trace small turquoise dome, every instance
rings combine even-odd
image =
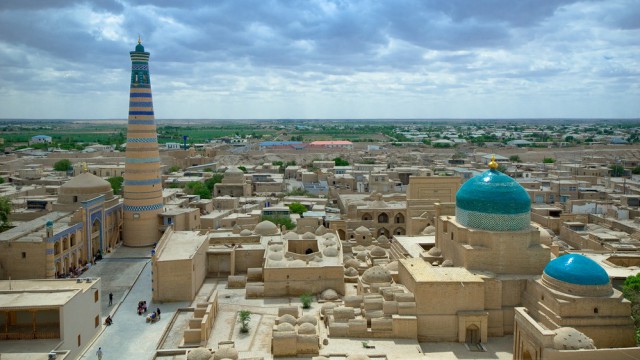
[[[494,169],[490,169],[478,176],[473,177],[462,185],[456,194],[456,218],[459,223],[470,228],[493,231],[507,231],[526,230],[530,225],[530,213],[531,203],[529,195],[523,187],[510,177]]]
[[[140,42],[137,46],[136,44],[135,51],[138,52],[143,52],[145,51],[143,45],[141,45]]]
[[[568,254],[559,257],[549,262],[544,270],[544,274],[555,279],[566,283],[580,285],[607,285],[610,281],[607,273],[598,263],[580,254]]]
[[[54,224],[52,220],[47,220],[46,223],[46,227],[53,227],[53,223]]]

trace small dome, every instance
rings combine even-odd
[[[207,349],[200,347],[189,351],[189,352],[187,356],[187,360],[210,360],[212,356],[211,352]]]
[[[331,239],[325,239],[322,244],[326,247],[330,247],[335,245],[337,244],[335,240]]]
[[[327,234],[322,235],[323,238],[328,239],[335,239],[336,237],[336,235],[330,232],[325,233]]]
[[[294,331],[295,331],[295,327],[292,324],[284,322],[285,323],[279,323],[281,324],[277,325],[277,331],[283,332]]]
[[[355,231],[356,234],[359,235],[371,235],[371,233],[369,229],[363,226],[359,226]]]
[[[338,294],[335,290],[331,289],[326,289],[321,293],[320,298],[323,300],[331,301],[336,300],[339,298]]]
[[[293,231],[290,231],[283,235],[283,239],[288,240],[297,240],[300,238],[298,234],[297,233]]]
[[[443,267],[453,267],[454,265],[452,261],[447,259],[446,261],[445,259],[441,265]]]
[[[307,335],[312,335],[317,333],[316,328],[313,324],[307,323],[303,323],[305,324],[300,325],[298,329],[298,334]]]
[[[237,167],[233,166],[229,166],[225,172],[224,175],[234,175],[232,174],[240,175],[244,175],[244,172]]]
[[[356,256],[357,259],[363,262],[367,262],[365,261],[367,260],[369,255],[367,251],[360,251]]]
[[[333,247],[328,247],[330,248],[325,248],[322,253],[324,256],[329,257],[337,257],[339,253],[339,252],[337,249]]]
[[[295,325],[297,322],[296,318],[292,315],[288,314],[284,314],[286,315],[283,315],[278,318],[278,322],[281,324],[283,323],[287,323],[291,325]]]
[[[135,52],[145,52],[144,46],[139,42],[136,46],[135,48]]]
[[[357,245],[353,247],[352,248],[352,252],[355,253],[361,252],[366,250],[366,247],[365,247],[361,245]]]
[[[283,246],[279,244],[276,244],[269,246],[269,250],[273,252],[281,252],[283,250]]]
[[[608,275],[604,269],[596,262],[580,254],[567,254],[550,261],[546,266],[544,270],[544,274],[560,281],[571,284],[582,285],[606,285],[610,283]]]
[[[75,193],[86,194],[103,193],[112,191],[111,183],[89,172],[84,172],[72,178],[68,181],[60,186],[59,190],[60,194],[73,194]]]
[[[225,348],[218,349],[214,354],[213,360],[217,360],[228,359],[237,360],[238,358],[238,351],[234,348],[229,347],[225,347]]]
[[[307,232],[302,235],[302,239],[307,240],[314,240],[316,239],[316,235],[310,232]]]
[[[383,257],[387,255],[387,252],[382,248],[378,246],[375,246],[371,249],[370,254],[371,256],[378,257]]]
[[[267,220],[265,220],[256,225],[254,229],[254,233],[262,236],[277,235],[279,231],[277,226],[273,223]]]
[[[428,255],[435,257],[440,257],[442,253],[440,249],[437,247],[433,247],[428,251]]]
[[[288,263],[288,267],[306,267],[307,263],[305,261],[298,259],[294,260],[293,260]]]
[[[311,261],[316,263],[320,263],[324,261],[323,260],[321,257],[315,256],[314,257]]]
[[[358,268],[360,263],[358,260],[354,259],[350,259],[344,262],[344,267],[347,268]]]
[[[269,260],[278,261],[279,261],[283,260],[283,256],[281,252],[273,252],[268,255]]]
[[[370,268],[365,271],[362,276],[362,281],[369,284],[378,283],[392,283],[392,277],[389,271],[381,266],[377,265]]]
[[[386,269],[391,272],[397,272],[398,270],[398,261],[393,261],[385,265],[385,269]]]
[[[241,237],[242,236],[249,236],[253,234],[253,232],[251,230],[245,229],[240,232]]]
[[[54,223],[53,221],[49,219],[49,220],[46,221],[46,227],[53,227]]]
[[[389,240],[385,235],[381,235],[377,238],[377,242],[380,244],[389,244]]]
[[[316,229],[315,234],[319,236],[325,235],[327,233],[327,229],[322,225],[321,225]]]
[[[435,234],[436,229],[435,228],[434,226],[429,225],[425,227],[422,232],[422,235],[430,235]]]
[[[583,333],[571,327],[562,327],[555,330],[556,334],[553,339],[554,349],[559,350],[571,350],[592,349],[596,349],[596,348],[592,339],[588,337]]]
[[[317,325],[318,321],[316,317],[310,314],[305,314],[297,320],[297,324],[300,325],[307,323],[313,325]]]
[[[360,274],[358,272],[354,267],[350,267],[348,268],[347,268],[345,272],[344,271],[345,276],[354,277]]]
[[[463,184],[456,194],[456,220],[461,224],[469,228],[492,231],[515,231],[527,229],[530,225],[530,216],[531,200],[525,189],[512,178],[494,169],[491,169],[470,179]]]

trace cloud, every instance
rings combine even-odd
[[[1,117],[125,117],[130,52],[139,34],[151,56],[151,71],[158,118],[219,117],[295,118],[300,117],[475,117],[479,116],[502,117],[558,116],[573,113],[577,117],[613,117],[638,115],[640,40],[640,3],[633,0],[585,1],[488,0],[480,2],[472,0],[402,0],[383,2],[370,0],[254,1],[157,0],[37,1],[4,0],[0,5],[0,96]],[[33,107],[26,114],[24,101],[35,91],[48,103],[69,102],[69,106]],[[72,110],[71,99],[82,98],[94,104]],[[613,98],[619,107],[610,107]]]

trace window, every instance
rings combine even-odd
[[[27,252],[22,252],[22,258],[25,259],[27,254],[25,253]]]
[[[595,313],[593,314],[598,314],[599,311],[597,307],[595,307],[593,311]]]
[[[100,323],[100,317],[101,316],[97,315],[94,320],[94,327],[98,327]]]
[[[99,298],[99,291],[97,290],[95,290],[94,297],[94,302],[98,302]]]
[[[77,342],[79,348],[81,345],[81,335],[78,335],[77,338]]]

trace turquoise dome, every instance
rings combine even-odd
[[[456,218],[459,223],[470,228],[493,231],[514,231],[527,229],[530,225],[530,213],[531,203],[529,195],[523,187],[510,177],[494,169],[490,169],[478,176],[473,177],[462,185],[456,194]]]
[[[140,42],[137,46],[136,44],[135,51],[138,52],[143,52],[145,51],[143,45],[141,45]]]
[[[544,270],[544,274],[555,279],[566,283],[580,285],[607,285],[610,281],[607,273],[598,263],[580,254],[568,254],[559,257],[549,262]]]

